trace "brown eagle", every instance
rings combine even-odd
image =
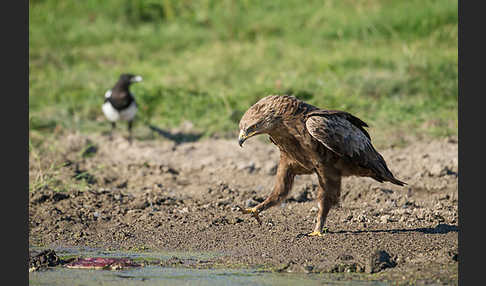
[[[280,150],[280,160],[278,166],[275,185],[271,194],[262,202],[254,207],[242,211],[251,214],[259,221],[258,213],[280,203],[290,192],[296,175],[316,173],[319,182],[317,222],[313,231],[308,236],[322,236],[323,227],[330,208],[338,203],[341,189],[341,177],[346,176],[359,176],[370,177],[380,182],[386,181],[402,186],[406,184],[395,178],[387,166],[383,158],[372,145],[370,136],[364,127],[369,127],[365,122],[347,112],[335,110],[323,110],[302,101],[293,96],[281,95],[270,95],[260,100],[247,110],[240,121],[239,145],[249,138],[259,134],[268,134],[270,139]]]

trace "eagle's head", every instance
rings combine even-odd
[[[276,96],[269,96],[262,99],[249,108],[245,113],[241,119],[239,125],[240,131],[238,141],[241,148],[243,143],[249,138],[259,134],[269,133],[280,123],[281,119],[281,115],[276,111],[274,103],[275,103]]]

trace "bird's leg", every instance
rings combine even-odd
[[[308,236],[322,236],[322,231],[326,232],[328,228],[323,228],[328,214],[332,206],[338,203],[340,194],[341,182],[341,176],[336,173],[332,174],[330,171],[327,175],[323,176],[318,175],[319,180],[318,199],[318,208],[317,221],[313,232],[309,233]]]
[[[128,122],[128,129],[129,135],[128,140],[131,145],[132,141],[132,123],[133,121],[131,120],[129,121]]]
[[[247,209],[243,210],[243,213],[250,214],[257,219],[258,223],[262,223],[258,215],[262,211],[278,204],[287,196],[290,191],[292,187],[295,175],[293,172],[288,160],[285,155],[281,155],[280,161],[278,167],[276,176],[276,180],[274,188],[272,192],[263,202],[252,208]]]
[[[109,140],[113,140],[113,133],[116,127],[116,122],[112,121],[114,122],[111,122],[111,129],[109,135]]]

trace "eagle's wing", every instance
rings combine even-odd
[[[374,150],[373,146],[371,144],[369,133],[362,127],[367,127],[367,124],[356,117],[346,112],[340,111],[319,110],[307,114],[306,127],[309,133],[326,147],[340,156],[345,156],[356,159],[363,156],[368,152]]]
[[[389,181],[395,184],[404,185],[405,183],[396,179],[388,168],[383,158],[375,149],[372,145],[368,132],[363,128],[369,126],[358,118],[346,112],[341,111],[323,110],[317,110],[309,113],[306,117],[306,128],[311,135],[329,149],[340,156],[345,157],[360,166],[371,170],[374,174],[372,177],[378,181]]]

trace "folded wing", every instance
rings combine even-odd
[[[375,175],[373,178],[379,181],[389,181],[396,184],[403,185],[404,183],[394,178],[387,166],[382,156],[372,146],[370,137],[368,132],[363,128],[369,126],[358,118],[346,112],[329,110],[318,110],[308,113],[306,121],[306,127],[311,136],[313,137],[333,152],[342,157],[364,168],[371,170]]]

